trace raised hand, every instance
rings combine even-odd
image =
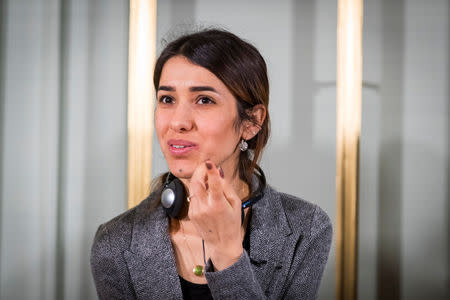
[[[208,252],[216,270],[221,270],[230,266],[237,261],[243,252],[242,243],[244,232],[241,226],[241,200],[236,193],[231,185],[223,178],[223,171],[208,160],[197,167],[189,183],[190,202],[188,216],[207,245]]]

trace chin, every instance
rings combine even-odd
[[[183,164],[177,163],[172,163],[174,164],[169,164],[169,169],[172,174],[178,178],[182,178],[187,179],[191,178],[195,170],[195,167],[190,164],[181,163]]]

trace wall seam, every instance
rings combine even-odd
[[[6,68],[5,58],[6,38],[7,19],[6,8],[6,1],[0,0],[0,144],[3,145],[4,134],[4,116],[5,94],[4,89],[5,85],[4,82],[6,78],[5,74],[6,74],[5,68]],[[3,146],[1,146],[0,149],[0,219],[2,221],[3,203]],[[2,261],[2,245],[3,235],[2,237],[3,229],[3,223],[0,221],[0,299],[2,294],[2,287],[1,283],[4,281],[1,279]]]
[[[67,52],[68,47],[67,43],[68,25],[70,23],[68,11],[68,0],[60,0],[60,4],[59,23],[60,27],[59,36],[59,92],[59,109],[58,122],[59,126],[58,131],[58,168],[57,172],[58,176],[57,191],[57,218],[56,222],[57,226],[56,239],[56,260],[55,264],[56,268],[55,272],[56,276],[55,293],[56,299],[64,299],[64,295],[65,269],[64,265],[65,255],[64,247],[65,243],[64,234],[65,230],[64,221],[64,217],[65,205],[64,200],[66,181],[66,165],[64,159],[64,154],[66,153],[67,143],[65,136],[67,125],[65,121],[66,99],[66,89],[65,80],[67,76],[66,69]]]

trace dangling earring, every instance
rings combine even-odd
[[[248,148],[248,144],[243,138],[240,143],[240,150],[243,152],[247,150]]]

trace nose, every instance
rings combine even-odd
[[[177,132],[181,132],[190,131],[193,127],[193,116],[192,112],[187,103],[181,103],[176,106],[176,107],[171,117],[170,128],[175,131]]]

